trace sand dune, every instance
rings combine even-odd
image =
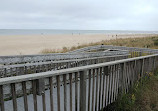
[[[95,34],[91,35],[87,34],[83,34],[81,35],[15,35],[11,36],[11,35],[0,36],[0,55],[17,55],[34,54],[39,54],[41,50],[46,49],[60,49],[65,46],[68,47],[75,46],[73,45],[78,45],[86,43],[97,42],[103,40],[116,39],[116,35]],[[123,35],[118,35],[117,38],[129,38],[138,37],[146,37],[153,36],[150,34],[127,34],[125,35],[121,34]]]

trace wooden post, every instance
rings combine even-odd
[[[104,101],[105,94],[104,96],[105,92],[105,85],[106,81],[105,76],[105,72],[106,70],[104,66],[103,69],[103,77],[102,90],[102,108],[104,107],[104,103],[105,99]]]
[[[137,81],[138,79],[138,74],[137,71],[138,73],[137,68],[137,60],[135,60],[134,63],[134,81]]]
[[[70,86],[70,111],[72,111],[72,73],[69,74]]]
[[[105,97],[104,95],[105,104],[104,102],[105,108],[107,106],[108,94],[108,89],[109,83],[108,82],[109,78],[108,80],[109,74],[108,70],[109,72],[108,67],[107,65],[105,68],[104,66],[104,73],[106,78],[105,81]]]
[[[60,111],[60,76],[58,75],[56,76],[57,86],[57,103],[58,111]]]
[[[126,77],[125,75],[126,79],[126,92],[130,91],[129,90],[129,86],[130,82],[129,78],[130,80],[129,76],[130,72],[129,74],[130,70],[129,72],[129,66],[130,62],[127,62],[126,65]]]
[[[88,74],[88,70],[84,70],[86,71],[82,71],[78,72],[80,73],[80,111],[86,111],[86,75]]]
[[[90,110],[94,111],[94,93],[95,81],[95,69],[91,70],[94,72],[92,72],[93,74],[93,78],[92,91],[92,107],[91,105],[92,109]]]
[[[100,110],[100,104],[103,104],[101,102],[101,92],[102,86],[101,88],[102,82],[102,68],[103,67],[99,68],[100,69],[99,74],[100,72],[100,78],[99,91],[99,103],[98,110]],[[101,106],[102,106],[103,105],[101,105]]]
[[[24,67],[20,67],[19,70],[19,75],[24,75]]]
[[[157,56],[155,56],[155,66],[156,68],[158,64],[157,61]]]
[[[34,111],[38,111],[37,102],[37,95],[36,94],[37,92],[36,87],[37,89],[36,84],[36,80],[33,80],[32,83],[33,95],[34,107]]]
[[[111,98],[112,90],[112,74],[113,76],[112,70],[112,66],[109,67],[110,71],[108,72],[110,72],[109,79],[109,91],[108,100],[108,104],[112,103],[111,102]]]
[[[50,111],[53,111],[53,80],[52,79],[54,78],[50,77],[49,79],[50,89]]]
[[[12,83],[11,86],[12,97],[14,98],[12,98],[13,104],[13,110],[16,111],[17,111],[17,103],[16,94],[15,83]]]
[[[64,111],[67,111],[67,89],[66,78],[66,74],[63,75],[64,87]]]
[[[79,110],[78,109],[78,72],[75,72],[75,111]],[[66,111],[65,109],[64,111]]]
[[[127,82],[126,73],[126,63],[123,63],[122,66],[122,95],[125,91],[126,94],[126,80]]]
[[[141,81],[142,83],[144,72],[144,60],[143,58],[142,62],[141,75]]]
[[[155,71],[156,63],[156,57],[157,56],[153,57],[153,65]]]
[[[119,86],[119,80],[120,76],[119,78],[120,75],[119,70],[120,68],[118,63],[117,68],[117,77],[116,90],[116,95],[115,100],[116,100],[118,96]]]
[[[90,111],[90,105],[91,103],[90,102],[91,98],[90,100],[91,94],[91,74],[92,70],[89,70],[89,82],[88,95],[88,111]]]
[[[122,95],[124,87],[123,84],[123,72],[124,66],[123,65],[125,64],[119,64],[120,66],[119,75],[120,73],[119,77],[120,75],[119,82],[119,87],[118,85],[119,89],[119,93],[121,93]]]
[[[42,78],[40,79],[38,79],[36,83],[37,89],[37,95],[42,95],[42,94],[45,90],[45,86],[44,79]],[[44,66],[46,65],[42,65],[42,72],[45,72],[45,67]],[[41,68],[40,67],[40,69],[41,69]],[[41,73],[41,70],[40,71]]]
[[[43,77],[42,79],[38,79],[37,82],[37,93],[38,95],[42,95],[42,94],[45,90],[45,85]]]
[[[131,74],[133,75],[131,75],[132,79],[132,87],[133,87],[135,75],[134,74],[134,66],[135,62],[131,62],[131,68],[130,66],[131,70]]]
[[[139,56],[142,56],[142,52],[139,52]]]
[[[25,111],[28,111],[28,106],[27,95],[26,86],[26,82],[24,82],[26,81],[22,82],[22,86],[23,92],[24,96],[23,94],[24,102],[24,107]]]
[[[5,111],[4,104],[4,98],[3,91],[3,87],[4,86],[0,85],[0,109],[1,111]]]
[[[98,103],[97,99],[98,101],[98,79],[99,73],[99,69],[97,69],[99,68],[95,69],[97,75],[96,76],[96,89],[94,90],[96,90],[95,103],[95,111],[97,111],[98,107],[97,109]]]

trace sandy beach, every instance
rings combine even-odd
[[[9,55],[17,55],[36,54],[40,54],[40,52],[44,49],[60,49],[65,46],[68,47],[75,46],[87,43],[97,42],[103,40],[117,39],[116,38],[116,34],[114,35],[96,34],[91,35],[89,34],[80,34],[82,35],[76,34],[77,35],[73,34],[74,35],[0,35],[0,56]],[[118,35],[117,33],[117,38],[128,38],[143,37],[147,37],[152,36],[154,35],[148,34],[124,34]]]

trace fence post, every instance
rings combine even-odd
[[[140,50],[139,55],[140,56],[142,56],[142,52]]]
[[[19,74],[17,75],[24,75],[24,67],[20,67],[19,70]]]
[[[144,59],[142,59],[142,63],[141,66],[142,64],[141,71],[141,83],[142,83],[144,75]]]
[[[123,89],[124,91],[124,79],[123,78],[124,74],[123,70],[124,72],[124,64],[122,64],[124,63],[120,64],[120,72],[118,73],[120,73],[119,77],[120,75],[119,81],[120,85],[119,83],[119,93],[123,94],[124,93]]]
[[[153,57],[153,65],[155,71],[156,65],[156,57],[157,56]]]
[[[4,102],[3,87],[4,86],[0,85],[0,109],[1,111],[5,111]]]
[[[78,72],[80,73],[80,111],[86,111],[86,75],[88,74],[88,70],[84,70],[86,71],[82,71]]]
[[[134,63],[134,82],[138,80],[138,76],[137,69],[137,60],[135,60]]]
[[[154,67],[157,68],[157,56],[155,56],[154,59]]]
[[[43,77],[42,79],[38,79],[37,82],[36,86],[37,84],[37,94],[40,95],[45,91],[45,85]]]
[[[38,79],[36,83],[37,89],[37,93],[38,95],[42,95],[42,94],[45,90],[45,85],[44,78],[40,78],[42,79]],[[45,72],[45,65],[42,65],[42,68],[39,67],[39,70],[36,72],[40,73],[42,69],[42,72]]]

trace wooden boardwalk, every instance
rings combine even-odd
[[[2,64],[6,63],[8,60],[12,60],[7,65],[0,67],[1,76],[0,81],[0,111],[98,111],[105,107],[109,104],[113,103],[117,98],[119,94],[128,92],[135,82],[142,79],[148,75],[148,73],[155,69],[158,65],[158,57],[157,50],[148,49],[132,48],[124,48],[120,47],[104,46],[100,46],[106,49],[115,49],[115,51],[109,52],[106,51],[89,53],[86,55],[88,48],[88,51],[96,49],[99,50],[98,46],[94,47],[86,48],[83,50],[77,50],[69,54],[76,54],[75,59],[71,60],[72,57],[67,56],[69,53],[63,56],[68,57],[68,60],[58,59],[58,61],[49,58],[55,58],[55,54],[43,60],[52,60],[50,61],[42,61],[37,63],[36,57],[31,59],[36,60],[30,63],[30,59],[23,59],[31,56],[19,57],[3,57],[0,59]],[[151,54],[146,56],[140,56],[139,52]],[[54,64],[55,67],[51,67],[45,64]],[[40,66],[41,70],[34,67],[35,65]],[[27,70],[19,70],[25,66]],[[129,56],[127,54],[131,54],[130,57],[134,58],[126,58]],[[16,65],[15,61],[20,60]],[[9,74],[10,77],[4,76]],[[79,55],[77,51],[81,51]],[[26,64],[23,63],[27,60]],[[67,63],[71,63],[68,66]],[[42,58],[44,57],[42,54]],[[83,57],[82,52],[84,55]]]

